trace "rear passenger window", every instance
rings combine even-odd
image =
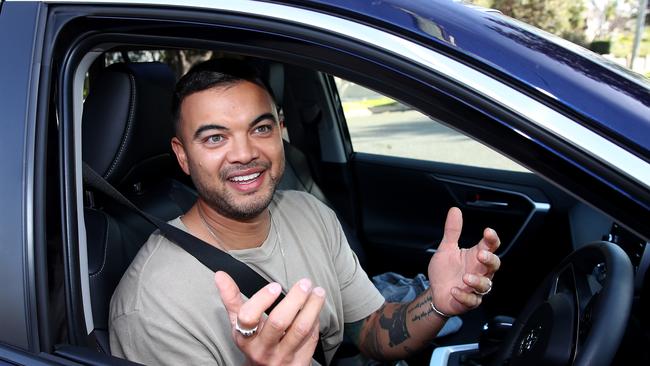
[[[527,169],[488,147],[407,106],[378,93],[343,79],[335,78],[336,84],[346,119],[354,151],[388,156],[408,158],[454,164],[511,171],[528,172]]]

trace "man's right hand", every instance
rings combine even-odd
[[[224,272],[219,271],[215,273],[215,281],[231,321],[233,338],[236,344],[244,354],[251,365],[310,365],[319,337],[319,315],[325,300],[325,292],[321,287],[312,288],[311,280],[305,279],[300,280],[293,286],[285,297],[265,319],[264,312],[271,306],[281,293],[281,286],[277,283],[270,283],[245,302],[238,287],[232,278]],[[237,324],[244,329],[251,329],[257,326],[257,331],[247,338],[234,328]]]

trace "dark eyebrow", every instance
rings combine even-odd
[[[252,121],[249,125],[251,127],[255,126],[255,125],[261,121],[268,119],[272,120],[273,122],[277,123],[277,120],[275,116],[271,113],[266,113],[261,115]]]
[[[203,132],[207,130],[215,130],[226,131],[229,129],[225,127],[220,125],[212,124],[201,125],[195,132],[194,135],[194,139],[198,139]]]

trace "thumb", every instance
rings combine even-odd
[[[439,246],[438,245],[438,250],[449,250],[458,248],[458,242],[461,234],[463,222],[461,210],[457,207],[453,207],[449,209],[445,223],[443,237],[441,242]]]
[[[234,324],[237,315],[243,303],[242,295],[237,285],[231,277],[226,273],[222,271],[217,271],[215,274],[215,282],[220,294],[223,303],[229,315],[231,322]]]

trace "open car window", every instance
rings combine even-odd
[[[352,82],[339,78],[335,78],[353,148],[357,152],[432,161],[444,163],[511,171],[528,172],[525,168],[486,146],[404,104]]]

